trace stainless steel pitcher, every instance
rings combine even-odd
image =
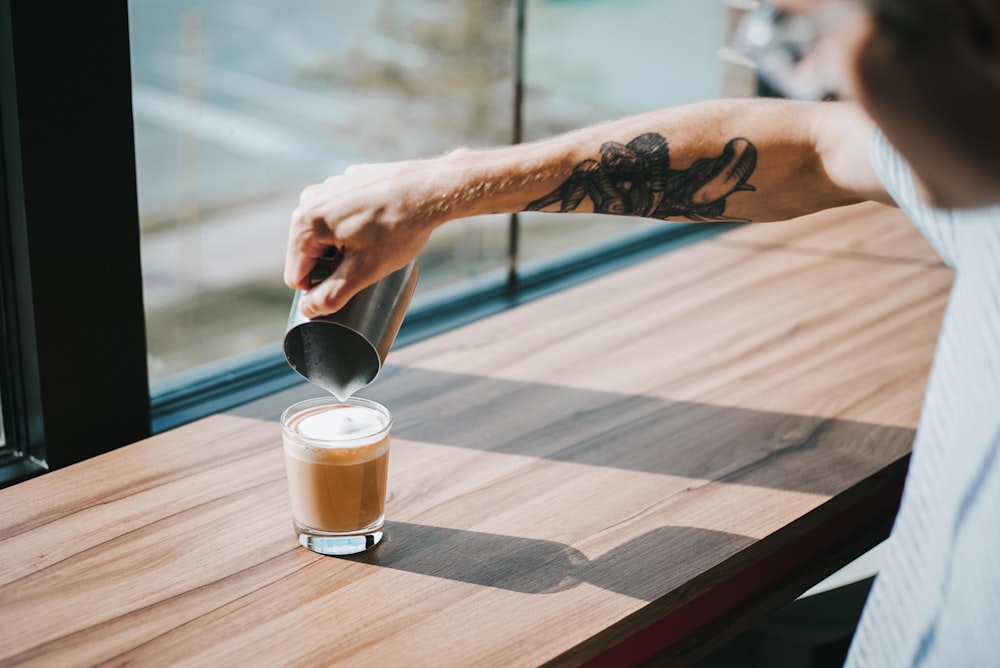
[[[310,319],[300,313],[299,303],[304,291],[296,290],[284,338],[283,349],[286,360],[293,369],[309,381],[328,391],[341,400],[346,400],[375,379],[384,363],[401,325],[415,289],[419,274],[418,264],[416,260],[390,274],[358,293],[340,310],[327,316]],[[310,277],[314,285],[331,273],[337,259],[327,256]]]

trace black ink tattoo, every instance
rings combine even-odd
[[[585,160],[577,165],[568,179],[555,190],[527,205],[527,210],[541,210],[558,202],[563,213],[575,210],[585,198],[590,198],[595,212],[639,216],[662,219],[681,216],[696,221],[711,220],[740,220],[724,216],[727,197],[735,192],[756,190],[747,182],[756,167],[757,152],[750,140],[740,137],[729,140],[718,157],[698,159],[686,169],[671,170],[667,139],[656,133],[647,133],[637,137],[625,145],[615,142],[602,144],[599,160]]]

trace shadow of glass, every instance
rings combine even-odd
[[[837,419],[821,418],[525,382],[399,366],[387,366],[376,384],[362,394],[391,408],[394,415],[394,436],[411,440],[578,463],[828,495],[833,495],[908,453],[915,433],[910,429]],[[250,407],[232,413],[276,420],[278,416]],[[294,396],[315,396],[318,390],[304,385]]]
[[[534,594],[562,591],[578,584],[578,577],[588,562],[586,556],[573,548],[558,542],[391,521],[386,521],[384,541],[375,549],[350,559],[384,567],[478,585]]]
[[[641,600],[651,601],[682,585],[712,565],[713,555],[728,554],[753,542],[752,538],[735,534],[678,526],[664,526],[623,544],[593,560],[571,547],[558,542],[391,521],[387,521],[384,541],[374,550],[349,559],[387,568],[528,594],[543,594],[563,591],[584,582]],[[673,564],[670,556],[683,548],[688,556],[682,563]],[[689,558],[693,551],[704,556],[702,562]]]

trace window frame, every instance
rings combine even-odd
[[[127,2],[85,3],[2,0],[0,7],[0,138],[3,155],[2,305],[3,408],[8,440],[15,445],[15,461],[0,469],[0,484],[9,484],[40,471],[58,469],[150,435],[150,420],[133,138]]]

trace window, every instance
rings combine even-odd
[[[0,11],[0,223],[0,391],[6,440],[16,459],[0,470],[4,484],[42,470],[65,466],[149,435],[150,411],[143,328],[128,64],[127,13],[124,3],[38,3],[31,0],[3,0]]]
[[[557,2],[537,0],[526,4],[524,132],[527,141],[626,115],[720,96],[720,71],[717,54],[723,42],[724,3],[699,0],[628,0],[624,2]],[[557,216],[521,213],[522,259],[529,263],[618,240],[631,233],[665,232],[678,224],[615,216]]]
[[[275,344],[283,331],[291,296],[280,279],[287,220],[302,188],[357,163],[433,155],[459,145],[508,144],[523,124],[524,139],[532,139],[630,113],[717,95],[719,84],[717,51],[722,41],[723,5],[696,0],[569,3],[549,0],[415,0],[408,2],[307,3],[292,10],[279,0],[174,3],[167,0],[131,0],[132,73],[149,368],[154,393],[175,385],[176,374]],[[508,267],[510,221],[508,216],[486,216],[452,223],[436,231],[423,255],[416,304],[456,284],[505,275]],[[519,269],[633,233],[672,228],[677,225],[605,216],[520,215]],[[641,59],[623,45],[638,40],[644,45]],[[523,100],[515,98],[522,55]]]
[[[438,154],[460,144],[492,145],[510,142],[513,97],[514,9],[513,1],[312,2],[291,5],[280,0],[175,3],[169,0],[130,0],[133,95],[149,369],[154,389],[175,374],[277,342],[283,330],[292,296],[281,280],[288,219],[302,189],[353,164]],[[438,232],[422,257],[420,289],[422,293],[505,266],[507,225],[485,220],[469,220]]]
[[[389,160],[440,152],[459,144],[487,145],[538,137],[624,113],[715,95],[716,44],[721,43],[721,8],[695,0],[595,0],[581,4],[551,0],[439,0],[285,3],[257,0],[176,3],[158,0],[90,4],[4,0],[0,6],[0,168],[0,357],[0,408],[3,436],[0,483],[73,463],[167,427],[252,399],[296,381],[277,350],[292,295],[279,281],[287,221],[301,188],[358,161]],[[399,339],[401,343],[511,305],[708,231],[710,227],[538,215],[457,221],[436,233],[423,258],[420,291]],[[615,61],[635,39],[660,52],[635,64]],[[622,231],[635,229],[640,236],[622,241]],[[683,50],[683,68],[671,58]]]

